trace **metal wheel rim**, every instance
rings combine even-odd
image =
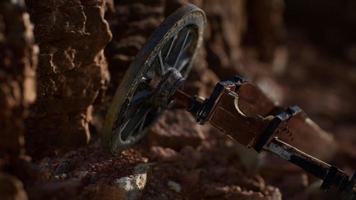
[[[132,62],[116,92],[106,117],[103,130],[102,130],[104,146],[113,152],[127,148],[142,138],[148,130],[149,126],[153,124],[155,120],[152,120],[149,125],[145,126],[144,129],[139,130],[137,134],[128,139],[123,138],[120,131],[121,127],[119,116],[123,115],[122,110],[125,104],[125,101],[130,101],[130,97],[134,95],[140,80],[139,77],[144,77],[145,73],[147,73],[154,62],[161,61],[159,58],[165,55],[160,55],[167,42],[174,39],[175,34],[177,35],[181,31],[188,27],[195,28],[196,40],[190,56],[190,62],[181,69],[184,77],[188,75],[190,71],[192,62],[202,41],[203,30],[206,20],[204,12],[195,6],[190,4],[188,4],[175,12],[166,19],[152,35],[148,41],[137,55],[133,62]],[[158,116],[152,117],[157,119],[162,110],[155,110],[154,113]],[[171,66],[176,67],[176,63],[171,62]]]

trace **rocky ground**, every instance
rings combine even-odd
[[[190,114],[178,109],[167,111],[138,145],[114,155],[104,152],[100,145],[100,130],[104,114],[115,90],[129,64],[148,37],[164,18],[181,5],[185,1],[171,0],[120,0],[116,1],[92,0],[14,1],[6,0],[0,3],[0,137],[0,199],[198,199],[249,199],[253,200],[308,199],[337,199],[333,194],[320,192],[319,188],[320,182],[292,165],[263,153],[258,155],[248,150],[210,126],[198,126]],[[228,78],[233,74],[245,75],[256,83],[273,99],[283,105],[299,105],[327,132],[304,140],[303,144],[306,149],[351,174],[356,167],[355,133],[356,111],[354,89],[356,85],[356,41],[351,33],[355,26],[356,17],[352,9],[356,4],[350,0],[342,3],[318,1],[300,1],[218,0],[191,0],[205,11],[209,22],[206,31],[204,46],[201,50],[185,87],[193,94],[208,96],[217,81]],[[314,11],[310,6],[321,8]]]

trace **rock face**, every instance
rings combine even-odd
[[[38,75],[38,99],[32,111],[31,117],[28,123],[29,137],[29,148],[33,153],[37,152],[36,156],[41,155],[41,149],[50,149],[57,146],[70,147],[86,144],[90,140],[89,124],[91,117],[92,105],[98,98],[99,94],[105,90],[109,79],[106,62],[103,52],[103,49],[111,39],[111,33],[108,25],[104,17],[105,1],[101,0],[82,1],[78,0],[73,1],[67,0],[42,1],[28,0],[26,2],[32,19],[35,25],[35,36],[40,48]]]
[[[275,54],[278,48],[283,45],[284,39],[284,26],[283,22],[284,6],[284,0],[272,0],[274,1],[266,0],[246,0],[247,30],[245,36],[245,41],[244,41],[247,45],[251,45],[255,48],[257,59],[266,62],[272,62],[275,58]]]
[[[24,120],[28,113],[28,106],[36,100],[35,75],[35,71],[37,63],[37,48],[34,44],[32,25],[27,14],[22,1],[14,1],[6,0],[0,2],[0,130],[0,146],[1,158],[5,154],[9,154],[13,156],[18,156],[24,153]]]
[[[150,35],[163,20],[163,10],[164,0],[158,0],[142,1],[138,0],[118,0],[113,2],[115,3],[113,12],[108,12],[106,16],[110,23],[110,27],[113,33],[113,41],[105,48],[105,53],[109,63],[109,68],[111,76],[111,81],[112,89],[110,93],[115,91],[125,72],[136,55]]]
[[[29,105],[35,101],[36,97],[36,72],[38,47],[34,45],[33,31],[33,27],[30,21],[29,16],[26,12],[23,1],[17,1],[5,0],[0,2],[0,139],[0,177],[0,199],[27,200],[27,195],[20,180],[14,176],[4,173],[5,170],[10,171],[14,174],[18,175],[14,169],[14,165],[21,159],[25,157],[24,121],[28,115]],[[22,172],[27,170],[21,169]]]
[[[207,30],[205,44],[208,56],[206,58],[212,70],[221,78],[231,78],[231,74],[236,74],[240,68],[241,45],[246,27],[246,25],[245,0],[227,0],[229,1],[221,0],[204,0],[202,7],[206,13],[209,23]]]

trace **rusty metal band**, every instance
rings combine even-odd
[[[256,142],[253,148],[258,152],[260,152],[266,144],[270,141],[272,137],[274,137],[276,131],[281,123],[288,120],[302,111],[298,106],[292,106],[294,107],[289,107],[284,111],[281,112],[275,116],[271,122],[270,122],[265,130],[256,141]]]

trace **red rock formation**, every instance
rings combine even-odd
[[[206,58],[210,68],[221,78],[231,78],[231,75],[238,73],[242,73],[240,64],[241,48],[241,42],[243,38],[247,23],[245,4],[245,0],[204,0],[202,7],[206,13],[209,23],[206,32],[205,44],[208,56]]]
[[[32,152],[37,152],[36,156],[43,154],[43,149],[51,149],[56,146],[69,147],[85,144],[90,140],[89,123],[91,119],[92,105],[100,93],[106,88],[109,79],[106,62],[103,52],[103,49],[111,39],[111,34],[107,23],[104,17],[105,2],[101,0],[82,1],[78,0],[72,1],[67,0],[43,1],[27,0],[27,5],[32,19],[35,25],[35,36],[40,48],[38,75],[38,99],[35,105],[30,119],[28,123],[29,137],[29,150]]]
[[[0,170],[12,173],[18,175],[14,169],[14,165],[21,159],[25,158],[24,121],[28,114],[30,104],[34,102],[36,98],[35,77],[35,72],[37,64],[37,54],[38,50],[34,43],[33,32],[33,28],[25,9],[23,1],[15,1],[5,0],[0,2]],[[0,199],[6,199],[27,200],[27,195],[20,180],[14,176],[1,172],[0,175]]]
[[[122,1],[115,1],[114,11],[107,13],[107,18],[110,24],[110,27],[113,33],[113,39],[105,50],[105,53],[109,63],[109,69],[111,76],[111,83],[112,87],[110,91],[111,93],[115,92],[118,85],[125,72],[136,55],[148,38],[163,20],[163,0],[152,0],[148,1],[132,0],[126,0]]]
[[[204,137],[201,126],[197,125],[195,120],[191,114],[183,110],[179,110],[177,111],[168,111],[164,113],[158,121],[151,129],[149,133],[149,141],[152,146],[159,144],[160,146],[167,147],[177,150],[181,149],[185,146],[190,146],[195,147],[199,146]]]
[[[24,154],[24,120],[28,113],[28,106],[36,100],[35,75],[35,71],[37,63],[37,47],[35,46],[32,31],[32,25],[29,20],[29,16],[26,12],[22,1],[15,2],[8,0],[0,2],[0,125],[1,129],[0,134],[0,146],[1,158],[5,154],[9,154],[16,157]]]

